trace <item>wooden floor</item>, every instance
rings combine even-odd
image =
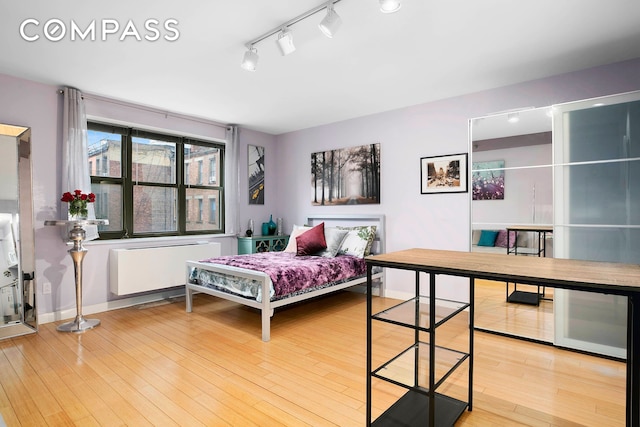
[[[552,343],[554,339],[553,303],[554,289],[548,287],[544,289],[544,297],[538,306],[526,304],[506,302],[506,283],[479,279],[475,281],[475,299],[476,303],[475,322],[476,327],[484,329],[546,342]],[[537,287],[524,285],[518,285],[518,290],[537,292]],[[510,283],[509,292],[514,291],[514,285]]]
[[[365,425],[366,337],[366,302],[363,294],[345,292],[280,310],[273,319],[272,341],[264,344],[260,339],[260,317],[256,311],[205,295],[195,295],[193,313],[185,313],[184,301],[116,310],[96,315],[103,322],[99,327],[80,335],[56,332],[54,323],[42,325],[38,334],[0,341],[0,413],[8,426],[199,426],[361,426]],[[463,413],[458,426],[615,426],[624,424],[625,364],[557,349],[549,346],[483,333],[475,333],[474,411]],[[392,346],[401,345],[408,335],[392,325],[377,323],[374,328],[376,360]],[[374,384],[374,417],[405,390],[377,380]],[[439,345],[467,346],[464,317],[438,333]],[[444,393],[466,397],[466,361],[439,390]],[[374,298],[375,310],[385,308],[396,301]]]

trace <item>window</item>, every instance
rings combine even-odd
[[[203,200],[223,200],[223,181],[220,173],[224,164],[224,144],[195,140],[173,135],[158,134],[142,130],[89,122],[88,127],[89,162],[91,174],[92,190],[96,195],[95,210],[98,218],[109,218],[109,225],[100,227],[101,238],[106,239],[223,232],[223,206],[216,203],[215,210],[216,219],[204,218]],[[203,167],[205,160],[216,163],[215,178],[203,182]],[[191,176],[197,176],[197,181],[191,182]]]
[[[211,224],[216,224],[217,222],[217,202],[215,197],[211,197],[210,199],[209,197],[209,219],[208,219]]]
[[[217,174],[216,176],[217,164],[217,160],[218,156],[211,156],[209,160],[209,183],[211,184],[215,184],[216,182]]]

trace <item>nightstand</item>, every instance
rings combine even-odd
[[[286,247],[289,239],[289,235],[275,235],[271,236],[262,236],[242,237],[238,237],[238,255],[265,252],[283,251]]]

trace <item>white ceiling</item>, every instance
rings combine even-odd
[[[239,68],[245,43],[323,2],[319,0],[135,0],[92,1],[82,0],[26,0],[1,2],[0,9],[0,72],[54,85],[67,85],[95,94],[226,123],[235,123],[273,135],[580,69],[640,57],[640,0],[403,0],[402,10],[394,14],[380,14],[377,0],[342,0],[334,7],[344,23],[333,39],[326,38],[316,29],[324,11],[292,26],[297,51],[285,57],[280,55],[273,37],[257,44],[260,61],[254,73]],[[142,36],[150,34],[143,28],[146,19],[177,19],[178,41],[137,41],[132,37],[119,41],[122,31],[103,40],[83,40],[51,42],[43,37],[34,42],[27,42],[19,34],[20,23],[29,18],[40,20],[40,26],[27,26],[28,35],[43,34],[44,23],[55,17],[70,27],[72,19],[83,30],[94,20],[99,24],[106,19],[115,19],[123,28],[131,19]]]

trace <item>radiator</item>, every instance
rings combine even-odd
[[[109,275],[110,291],[117,295],[126,295],[168,288],[185,284],[186,268],[186,260],[193,260],[197,261],[221,255],[221,247],[220,243],[201,244],[131,249],[111,249],[109,257]]]

